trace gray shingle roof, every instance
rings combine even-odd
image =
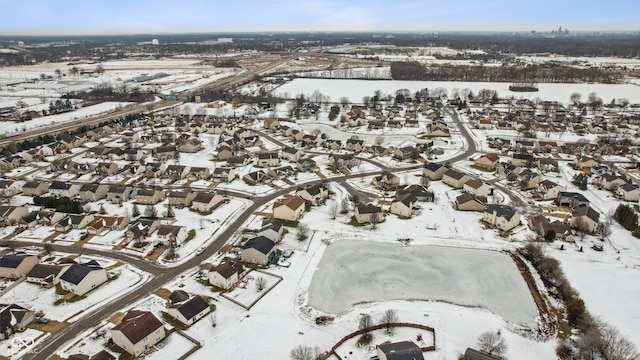
[[[271,240],[264,236],[258,236],[248,240],[243,246],[243,250],[252,248],[264,254],[268,254],[275,246],[275,243]]]

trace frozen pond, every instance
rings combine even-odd
[[[442,301],[465,306],[483,307],[513,323],[528,327],[536,327],[537,309],[528,288],[517,267],[508,255],[494,251],[434,246],[414,246],[402,247],[397,244],[341,240],[328,246],[312,279],[309,291],[309,305],[325,312],[336,314],[347,310],[359,303],[408,299]]]

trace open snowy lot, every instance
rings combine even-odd
[[[286,93],[292,96],[302,93],[308,98],[316,89],[323,94],[329,96],[332,101],[336,102],[343,96],[349,98],[352,102],[361,103],[364,96],[372,96],[376,90],[381,90],[385,94],[395,94],[396,90],[407,89],[413,92],[426,88],[433,89],[440,87],[446,88],[449,94],[455,89],[461,89],[468,88],[475,93],[482,89],[495,89],[500,97],[514,96],[516,98],[522,98],[534,100],[536,98],[568,104],[570,96],[573,92],[579,92],[585,96],[593,91],[607,103],[614,98],[627,98],[632,103],[640,102],[640,93],[635,85],[627,84],[576,84],[542,83],[538,84],[539,91],[523,93],[519,92],[512,92],[508,90],[510,83],[474,82],[409,81],[389,80],[346,80],[324,79],[295,79],[274,90],[276,94],[281,95]]]
[[[523,326],[535,327],[537,310],[530,293],[516,266],[507,255],[495,251],[433,246],[401,246],[394,244],[343,240],[331,244],[326,250],[310,285],[309,305],[328,313],[340,313],[351,309],[354,305],[368,302],[407,299],[441,301],[473,307],[484,307],[510,321]]]

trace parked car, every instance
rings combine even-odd
[[[25,228],[23,227],[17,227],[19,228],[15,229],[15,233],[18,234],[19,234],[25,231]]]
[[[150,250],[147,254],[147,256],[151,256],[155,253],[155,249]]]
[[[200,247],[196,250],[195,254],[196,252],[196,255],[201,255],[205,250],[205,248],[204,247]]]
[[[85,240],[88,236],[90,234],[86,233],[84,233],[80,236],[80,240]]]
[[[36,317],[36,323],[45,324],[46,324],[50,322],[50,319],[42,317]]]

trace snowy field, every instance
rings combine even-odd
[[[627,98],[632,103],[640,103],[640,92],[637,86],[628,84],[574,84],[542,83],[538,84],[539,91],[526,93],[508,91],[509,83],[485,82],[457,82],[423,81],[368,80],[299,79],[295,79],[275,90],[276,94],[281,95],[286,93],[292,96],[302,93],[308,98],[316,89],[323,94],[329,96],[332,101],[336,102],[342,97],[348,97],[352,102],[361,103],[363,96],[372,96],[376,90],[381,90],[385,94],[394,95],[396,90],[407,89],[413,92],[426,88],[433,89],[440,87],[446,88],[449,94],[455,89],[461,90],[467,87],[477,94],[480,89],[492,89],[497,91],[499,97],[513,96],[517,98],[532,99],[538,98],[549,101],[557,101],[561,103],[568,103],[573,92],[580,92],[585,98],[590,92],[595,92],[606,104],[614,98]]]
[[[344,240],[333,243],[326,249],[318,269],[314,274],[309,291],[309,305],[325,312],[334,314],[347,311],[355,305],[369,302],[407,299],[441,301],[472,307],[484,307],[516,324],[534,328],[536,324],[537,310],[532,297],[516,266],[506,254],[484,250],[433,246],[402,246],[398,244],[378,243]]]

